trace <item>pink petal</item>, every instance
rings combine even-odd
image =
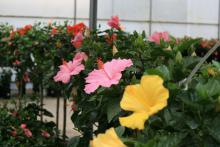
[[[78,34],[74,37],[75,38],[71,40],[71,42],[75,48],[80,48],[82,44],[82,42],[84,38],[82,33],[81,32],[77,33]]]
[[[54,75],[54,81],[56,82],[60,81],[64,83],[65,84],[66,84],[70,81],[70,77],[71,77],[70,73],[66,73],[66,72],[59,71],[55,77]]]
[[[104,65],[104,69],[106,73],[111,78],[113,78],[115,74],[119,73],[123,71],[128,67],[132,66],[133,64],[132,60],[130,59],[113,59],[112,61],[108,62],[107,61]]]
[[[168,32],[157,32],[153,33],[153,34],[149,36],[148,40],[152,42],[155,42],[156,44],[160,44],[160,40],[162,40],[166,42],[170,41],[169,34]]]
[[[72,72],[71,71],[70,75],[78,75],[81,71],[85,69],[84,65],[83,64],[79,64],[81,65],[76,66]]]
[[[89,94],[95,91],[99,86],[98,84],[86,84],[84,90],[87,94]]]
[[[84,91],[88,94],[92,93],[93,92],[100,86],[107,87],[111,87],[109,86],[118,84],[122,76],[121,72],[127,67],[129,67],[134,64],[132,62],[129,58],[128,60],[126,59],[114,59],[110,62],[108,62],[104,64],[104,69],[94,70],[87,75],[89,76],[85,78],[87,85],[86,83]]]
[[[73,61],[77,61],[82,62],[82,60],[86,60],[88,58],[86,54],[83,52],[80,52],[76,53],[75,57],[74,55]]]
[[[109,20],[107,24],[111,27],[116,29],[120,29],[119,18],[118,16],[112,16],[110,20]]]

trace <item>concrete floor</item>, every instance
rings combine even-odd
[[[56,111],[57,99],[55,98],[44,98],[44,108],[51,112],[54,116],[53,118],[48,117],[44,117],[44,121],[52,121],[56,122]],[[67,101],[67,119],[66,130],[66,134],[68,137],[72,137],[80,134],[75,130],[74,129],[73,130],[74,126],[71,120],[71,116],[73,112],[72,112],[70,108],[71,104],[71,103]],[[63,112],[63,98],[60,98],[60,102],[59,119],[59,129],[61,130],[61,134],[63,130],[63,115],[64,117]],[[9,101],[9,100],[4,99],[0,99],[0,104],[2,104]]]

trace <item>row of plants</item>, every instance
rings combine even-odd
[[[42,112],[45,116],[49,117],[53,117],[52,113],[51,113],[45,109],[42,109],[40,106],[33,102],[33,98],[31,102],[26,98],[22,100],[22,107],[17,104],[16,100],[8,102],[4,104],[0,107],[0,146],[9,147],[30,147],[28,146],[35,147],[50,147],[61,146],[59,147],[65,146],[65,144],[62,140],[59,134],[59,130],[56,128],[56,124],[52,121],[48,122],[43,122],[39,120],[40,115]]]
[[[59,91],[54,83],[51,78],[54,74],[56,70],[54,69],[65,60],[70,59],[73,54],[81,45],[81,41],[83,36],[77,33],[80,29],[84,29],[86,35],[89,35],[90,31],[82,22],[74,26],[69,24],[65,21],[64,25],[57,25],[56,23],[52,24],[50,23],[47,25],[38,23],[33,26],[31,25],[27,25],[19,29],[15,29],[11,26],[7,24],[0,24],[0,59],[1,57],[0,66],[3,67],[13,67],[17,72],[17,81],[22,85],[19,81],[23,81],[23,89],[25,83],[31,81],[34,85],[34,90],[39,92],[42,85],[49,89],[48,93],[53,96],[54,95],[60,94]],[[175,39],[177,44],[184,42],[191,42],[195,40],[199,40],[194,44],[195,48],[195,54],[199,56],[204,56],[211,47],[215,44],[216,40],[214,39],[208,40],[199,38],[195,39],[187,37],[181,39],[177,38]],[[107,32],[110,35],[104,35],[106,39],[104,39],[107,44],[111,44],[115,39],[120,40],[115,33],[111,34],[110,30],[102,31],[97,30],[97,33]],[[212,54],[208,60],[210,63],[213,59],[219,61],[220,59],[220,50],[218,49]],[[137,37],[136,32],[131,36]],[[6,77],[11,74],[9,71]],[[44,84],[43,81],[48,81]],[[118,50],[115,47],[114,50]],[[6,88],[10,87],[5,86]],[[24,94],[24,90],[22,90]]]
[[[69,140],[69,146],[89,146],[93,147],[116,146],[154,147],[165,146],[173,147],[178,146],[219,146],[220,142],[219,124],[220,74],[219,49],[217,49],[192,78],[187,78],[202,58],[214,44],[203,45],[204,40],[198,38],[194,39],[188,37],[181,39],[174,38],[166,32],[157,32],[148,37],[144,33],[138,34],[137,32],[129,33],[123,30],[118,17],[114,15],[108,22],[110,28],[106,30],[91,30],[82,23],[71,26],[66,23],[62,26],[51,24],[44,26],[37,24],[33,26],[29,26],[13,31],[7,25],[2,26],[0,47],[2,55],[1,66],[10,66],[18,71],[18,81],[26,81],[27,75],[38,89],[52,85],[63,93],[64,98],[71,100],[73,113],[71,118],[75,128],[82,134]]]

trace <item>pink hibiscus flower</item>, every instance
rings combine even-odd
[[[73,59],[75,61],[82,62],[84,60],[85,62],[88,58],[88,56],[83,52],[80,52],[76,53],[76,54]]]
[[[23,129],[25,136],[29,138],[32,137],[32,133],[29,129],[25,128],[26,129]]]
[[[71,78],[71,76],[79,74],[83,69],[84,71],[84,65],[82,64],[82,60],[83,60],[87,57],[85,53],[81,52],[82,53],[77,53],[73,59],[73,61],[69,61],[68,63],[66,62],[63,63],[63,65],[59,66],[60,70],[57,74],[58,75],[54,76],[54,81],[56,82],[60,81],[64,83],[65,84],[69,82]]]
[[[47,131],[43,130],[42,129],[41,134],[42,136],[46,138],[49,138],[50,136],[50,135]]]
[[[26,127],[26,124],[21,124],[20,128],[21,127],[23,129],[27,128]]]
[[[114,28],[120,30],[121,29],[119,21],[119,17],[117,16],[112,16],[110,20],[109,20],[107,24],[112,28]]]
[[[162,40],[166,42],[170,41],[170,38],[168,32],[157,32],[153,33],[150,37],[149,35],[149,41],[154,42],[157,44],[160,44],[161,39]]]
[[[32,133],[27,127],[26,129],[26,124],[21,124],[21,126],[20,126],[22,130],[23,130],[26,137],[32,137]]]
[[[84,38],[82,33],[80,32],[76,34],[77,35],[73,37],[75,38],[71,40],[72,45],[76,48],[80,48],[82,45],[83,40]]]
[[[132,66],[133,64],[131,60],[132,59],[113,59],[113,60],[104,64],[103,63],[99,63],[99,68],[101,68],[97,70],[97,69],[94,70],[87,75],[89,76],[85,78],[87,85],[86,83],[84,91],[88,94],[92,93],[93,92],[100,86],[107,87],[111,87],[109,86],[118,84],[122,76],[121,72],[125,70],[128,67]]]

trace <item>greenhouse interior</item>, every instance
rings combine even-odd
[[[61,0],[0,0],[0,147],[220,147],[220,14],[220,0]]]

